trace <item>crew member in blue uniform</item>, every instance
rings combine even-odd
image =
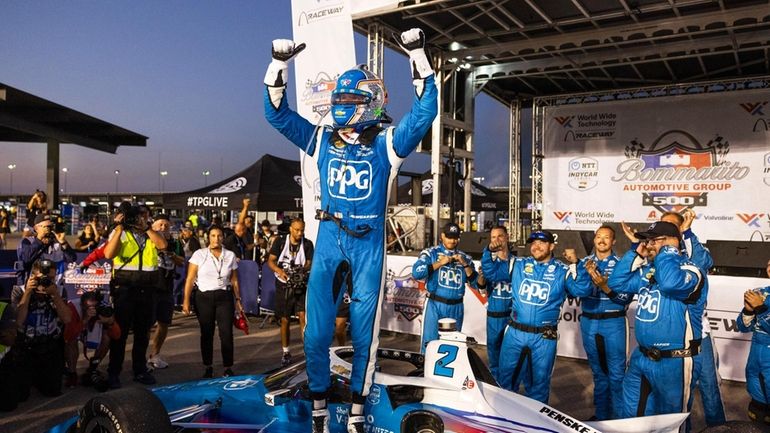
[[[679,227],[668,222],[657,221],[647,231],[635,233],[635,237],[644,241],[627,252],[616,266],[607,283],[610,290],[620,293],[637,293],[638,299],[635,322],[635,332],[638,348],[633,352],[623,383],[623,400],[622,417],[630,417],[683,412],[689,410],[690,395],[694,384],[697,379],[694,359],[698,354],[701,341],[702,313],[689,309],[698,302],[706,284],[698,267],[681,254],[679,248]]]
[[[507,229],[503,226],[496,226],[490,232],[490,244],[482,251],[481,266],[482,272],[485,276],[487,287],[487,313],[486,330],[488,361],[490,370],[494,377],[500,382],[498,375],[500,352],[504,333],[511,313],[512,303],[510,277],[504,274],[502,280],[492,281],[486,276],[495,274],[495,266],[503,265],[509,268],[513,265],[515,258],[510,248]]]
[[[594,390],[595,420],[619,419],[619,412],[622,406],[622,382],[624,377],[627,357],[628,324],[626,317],[627,305],[633,300],[633,294],[613,294],[611,298],[600,286],[606,283],[607,279],[620,259],[614,253],[612,249],[615,244],[615,230],[608,226],[601,226],[595,233],[593,241],[594,253],[581,260],[577,267],[579,272],[590,272],[592,279],[580,279],[589,285],[590,294],[581,299],[582,314],[580,320],[580,326],[583,344],[593,376]]]
[[[321,209],[316,213],[320,221],[313,264],[308,284],[304,341],[310,391],[313,402],[313,432],[328,431],[327,393],[330,386],[330,366],[329,349],[334,333],[336,308],[328,308],[343,301],[345,283],[352,288],[350,315],[352,343],[354,348],[351,377],[352,405],[348,422],[349,432],[364,432],[363,407],[371,385],[375,366],[384,279],[385,218],[389,188],[403,161],[417,146],[431,125],[437,113],[437,94],[433,70],[424,51],[425,37],[420,29],[411,29],[401,34],[398,42],[409,55],[415,90],[415,98],[411,111],[394,127],[383,128],[381,124],[391,122],[385,111],[387,96],[383,81],[363,66],[348,70],[339,77],[331,97],[332,126],[315,126],[288,107],[286,96],[287,62],[304,48],[304,44],[296,45],[291,40],[274,40],[272,49],[273,59],[266,72],[264,101],[266,118],[274,127],[315,161],[319,169],[321,182]]]
[[[430,341],[438,339],[438,320],[444,318],[451,318],[456,320],[456,329],[461,331],[464,313],[463,299],[465,292],[466,283],[475,284],[478,276],[471,257],[467,254],[457,249],[460,235],[460,227],[454,223],[449,223],[443,229],[441,235],[441,244],[422,251],[418,259],[414,264],[412,270],[413,278],[426,281],[427,296],[422,325],[422,338],[421,351],[424,351]]]
[[[747,390],[751,398],[748,408],[749,418],[760,423],[770,425],[770,380],[770,297],[770,286],[762,288],[750,289],[744,293],[744,307],[737,320],[738,329],[742,332],[753,332],[750,351],[745,369]],[[770,261],[768,261],[766,272],[770,279]]]
[[[588,292],[579,290],[588,284],[578,284],[575,265],[568,266],[553,257],[555,242],[553,235],[547,231],[535,231],[528,238],[531,256],[516,260],[511,271],[507,263],[501,261],[484,277],[491,281],[499,281],[509,275],[512,291],[512,310],[502,343],[498,372],[499,384],[504,388],[515,392],[523,382],[526,395],[547,404],[550,391],[550,381],[555,359],[558,334],[557,329],[562,305],[568,293],[574,297],[586,296]]]

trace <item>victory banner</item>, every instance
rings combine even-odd
[[[332,120],[329,114],[331,91],[335,88],[337,76],[356,65],[351,14],[351,5],[349,0],[292,0],[293,38],[296,44],[305,43],[307,48],[294,59],[295,67],[295,84],[297,100],[297,112],[314,124],[319,125],[331,124]],[[320,209],[320,183],[318,170],[314,160],[300,152],[302,178],[304,219],[306,223],[305,237],[315,241],[319,223],[313,218],[316,209]]]
[[[570,105],[546,108],[545,119],[543,175],[543,227],[550,229],[594,230],[605,221],[650,222],[658,220],[663,212],[693,209],[698,217],[694,225],[701,240],[770,240],[770,201],[763,199],[770,195],[770,90],[746,90],[740,91]]]

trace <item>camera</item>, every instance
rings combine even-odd
[[[303,265],[294,265],[288,267],[286,271],[288,278],[286,283],[287,291],[290,291],[296,295],[300,295],[306,291],[309,272]]]
[[[38,261],[39,265],[41,276],[37,278],[38,286],[41,287],[47,287],[53,284],[52,280],[49,276],[50,271],[55,268],[52,260],[43,259]]]
[[[108,305],[98,305],[97,308],[97,313],[99,316],[108,318],[113,316],[114,314],[114,308]]]

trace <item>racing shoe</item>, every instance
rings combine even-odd
[[[312,433],[329,433],[329,422],[328,411],[327,407],[322,409],[314,409],[312,412]]]
[[[283,352],[282,358],[281,360],[281,364],[283,367],[288,366],[291,362],[291,354],[288,352]]]
[[[364,427],[365,419],[364,415],[351,415],[348,417],[347,428],[347,433],[365,433]]]

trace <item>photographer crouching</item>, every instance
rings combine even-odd
[[[101,393],[108,389],[107,379],[98,371],[98,366],[108,353],[111,341],[116,341],[120,339],[121,333],[120,327],[115,321],[113,308],[105,303],[101,292],[97,291],[83,293],[78,305],[70,303],[72,314],[72,320],[65,328],[64,332],[66,360],[69,367],[67,386],[74,386],[77,382],[76,365],[80,353],[79,342],[83,345],[82,352],[89,362],[89,366],[85,373],[80,380],[83,386],[92,386]],[[95,349],[89,358],[88,354],[88,348]]]
[[[18,390],[21,402],[26,399],[33,384],[44,396],[57,396],[61,394],[62,376],[64,369],[64,341],[63,334],[64,326],[71,321],[71,311],[60,295],[61,291],[54,281],[56,269],[52,261],[45,259],[35,261],[17,306],[18,339],[11,351],[19,381]]]
[[[110,234],[104,252],[105,258],[113,260],[113,276],[111,286],[115,318],[122,331],[121,337],[116,340],[111,340],[108,379],[110,388],[121,388],[120,375],[125,357],[125,349],[129,331],[133,328],[132,367],[135,381],[148,385],[156,382],[146,365],[146,356],[149,340],[149,331],[153,321],[154,299],[155,292],[164,282],[159,271],[159,250],[165,249],[167,245],[165,238],[150,227],[149,212],[146,208],[123,202],[114,218],[115,228]]]
[[[305,327],[305,301],[309,271],[313,255],[313,243],[304,237],[305,223],[300,219],[295,219],[290,223],[289,233],[272,244],[268,259],[268,266],[276,274],[275,311],[276,317],[280,318],[281,333],[281,340],[283,352],[281,365],[285,366],[291,363],[290,346],[290,318],[296,314],[299,319],[301,332]]]

